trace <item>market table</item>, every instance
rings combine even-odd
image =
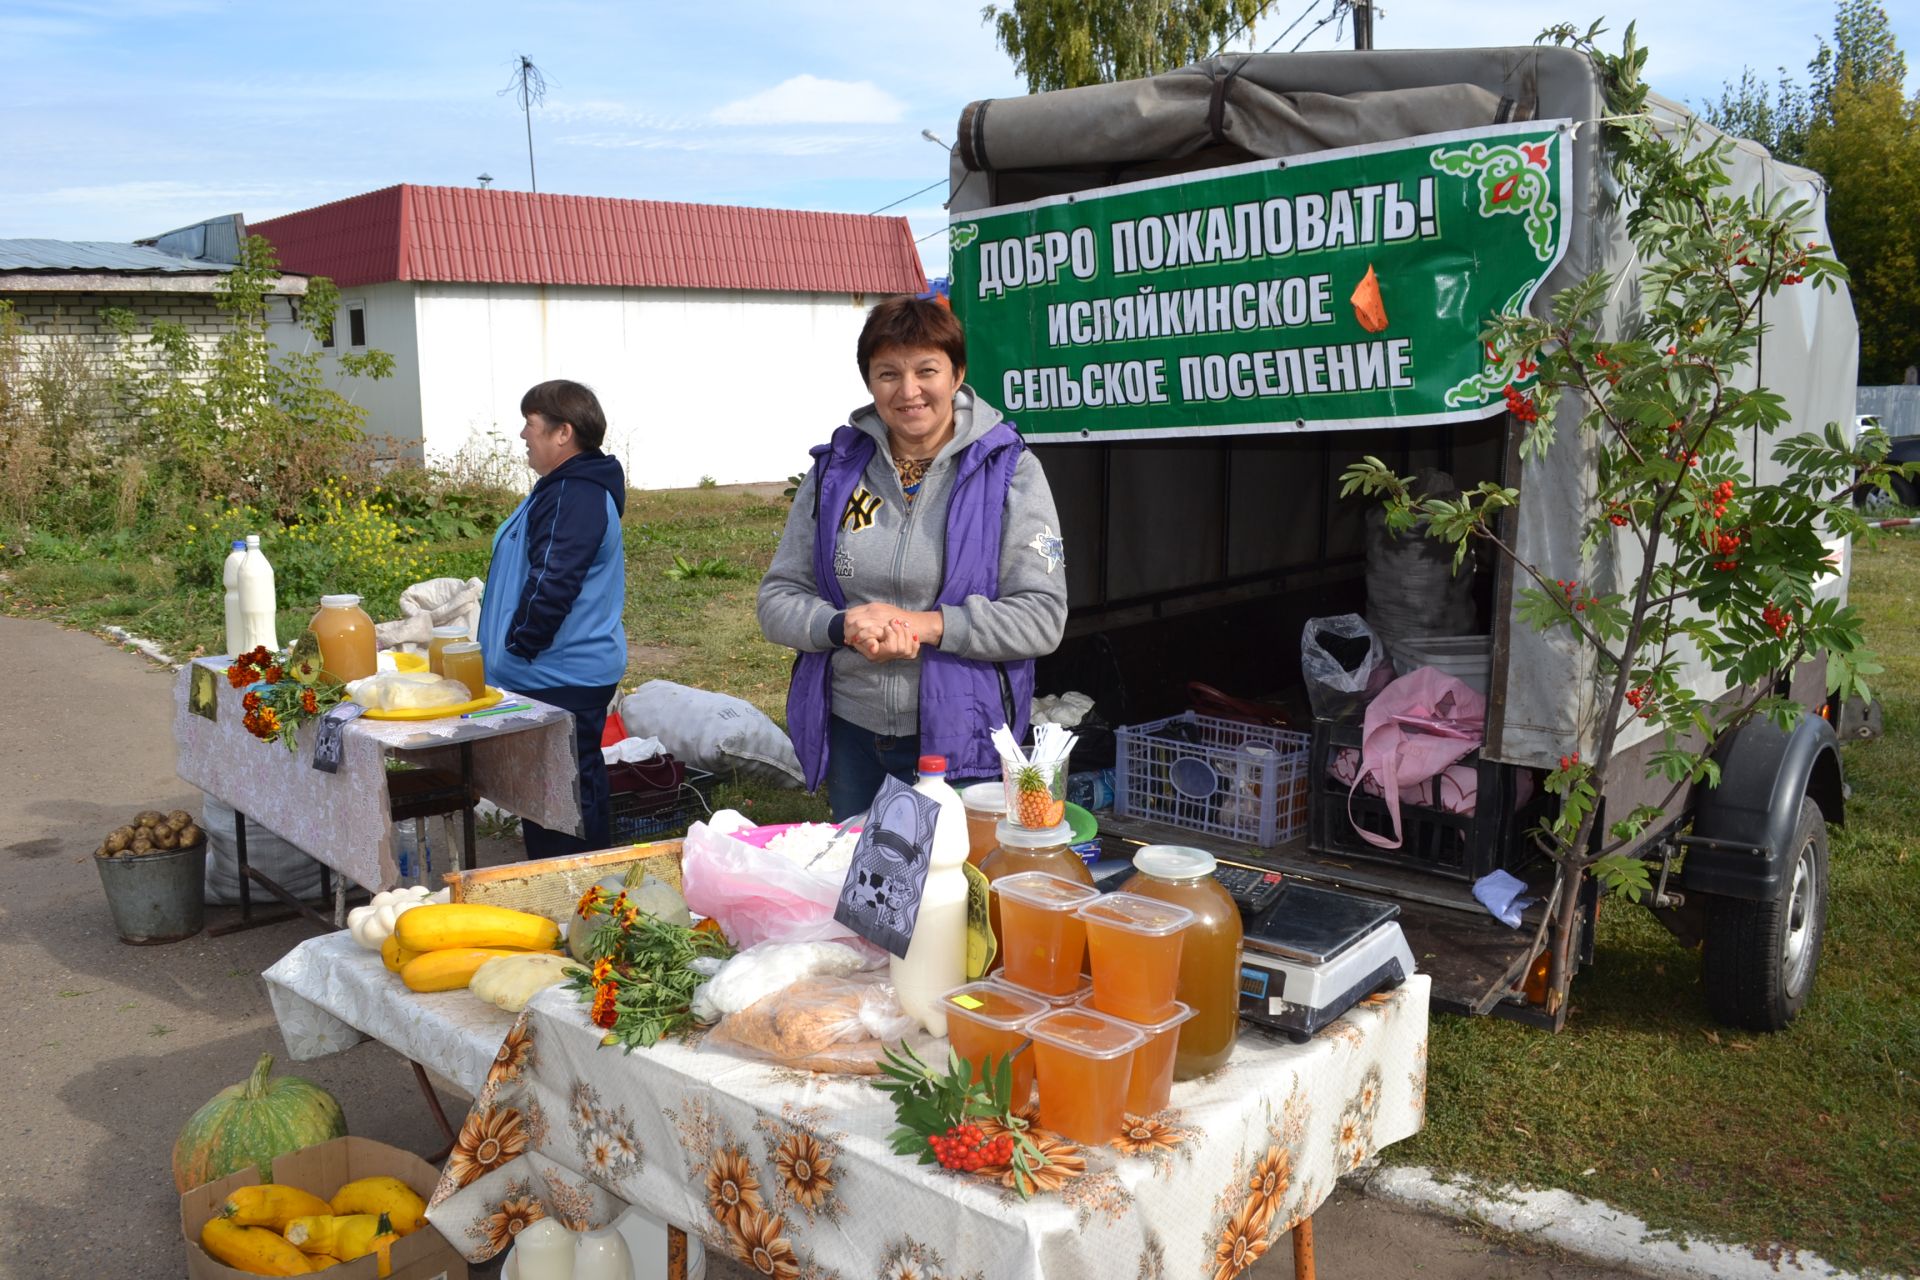
[[[527,709],[467,720],[456,717],[413,721],[355,719],[346,725],[339,771],[330,774],[311,767],[313,725],[301,729],[293,751],[255,738],[243,728],[242,691],[231,687],[223,676],[227,658],[196,658],[177,679],[174,724],[179,776],[236,810],[236,841],[244,858],[244,816],[250,815],[330,869],[369,889],[389,888],[400,879],[391,837],[397,804],[407,804],[404,784],[390,794],[386,759],[391,751],[432,776],[450,776],[453,796],[445,811],[462,808],[468,816],[467,847],[472,848],[471,805],[477,797],[552,829],[577,832],[581,824],[572,718],[566,711],[521,695],[507,694],[507,700],[527,703]],[[189,708],[195,670],[211,670],[215,685],[215,716],[210,719]],[[258,882],[301,910],[308,910],[243,862],[241,876],[243,915],[251,917],[248,881]],[[439,812],[423,797],[413,798],[423,811]]]
[[[1301,1046],[1248,1029],[1222,1071],[1175,1088],[1173,1108],[1134,1123],[1115,1148],[1082,1148],[1042,1134],[1056,1164],[1042,1175],[1047,1193],[1022,1203],[1009,1188],[915,1164],[890,1152],[891,1105],[864,1081],[794,1071],[702,1049],[697,1038],[628,1053],[605,1047],[570,992],[549,988],[513,1023],[463,993],[413,996],[343,938],[307,941],[267,973],[282,1022],[305,1019],[295,1057],[327,1051],[311,1031],[313,1009],[327,1010],[463,1083],[483,1076],[428,1216],[472,1261],[493,1257],[525,1223],[547,1213],[578,1229],[607,1223],[629,1204],[770,1275],[976,1275],[1000,1277],[1234,1276],[1275,1246],[1330,1195],[1336,1179],[1382,1147],[1418,1132],[1424,1115],[1429,982],[1423,975],[1369,1000]]]

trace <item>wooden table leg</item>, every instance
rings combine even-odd
[[[1312,1219],[1310,1215],[1295,1225],[1290,1233],[1292,1243],[1295,1280],[1315,1280],[1316,1274]]]
[[[689,1257],[688,1241],[685,1231],[668,1224],[667,1231],[667,1280],[687,1280]]]
[[[409,1059],[418,1086],[448,1145],[434,1155],[426,1157],[427,1163],[438,1166],[448,1158],[456,1141],[456,1135],[446,1116],[439,1100],[423,1067],[416,1061]]]

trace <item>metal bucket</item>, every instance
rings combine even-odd
[[[203,898],[207,842],[203,841],[190,849],[152,852],[135,856],[94,857],[117,931],[123,942],[138,945],[168,943],[183,940],[201,932],[204,920]]]

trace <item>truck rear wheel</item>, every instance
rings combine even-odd
[[[1768,902],[1718,897],[1711,902],[1703,960],[1703,979],[1710,1012],[1722,1024],[1758,1031],[1782,1030],[1802,1010],[1814,984],[1823,939],[1828,893],[1828,837],[1824,814],[1812,799],[1803,797],[1793,843],[1795,854],[1783,893]]]

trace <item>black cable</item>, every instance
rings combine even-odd
[[[1308,4],[1289,26],[1276,36],[1262,52],[1271,52],[1274,47],[1297,27],[1318,7],[1319,0],[1311,0]]]
[[[1323,18],[1305,33],[1289,52],[1298,52],[1300,48],[1320,30],[1343,16],[1345,4],[1345,0],[1334,0],[1334,10],[1327,17]]]
[[[942,178],[916,191],[898,199],[873,211],[869,216],[876,215],[934,189],[946,183],[950,179]]]

